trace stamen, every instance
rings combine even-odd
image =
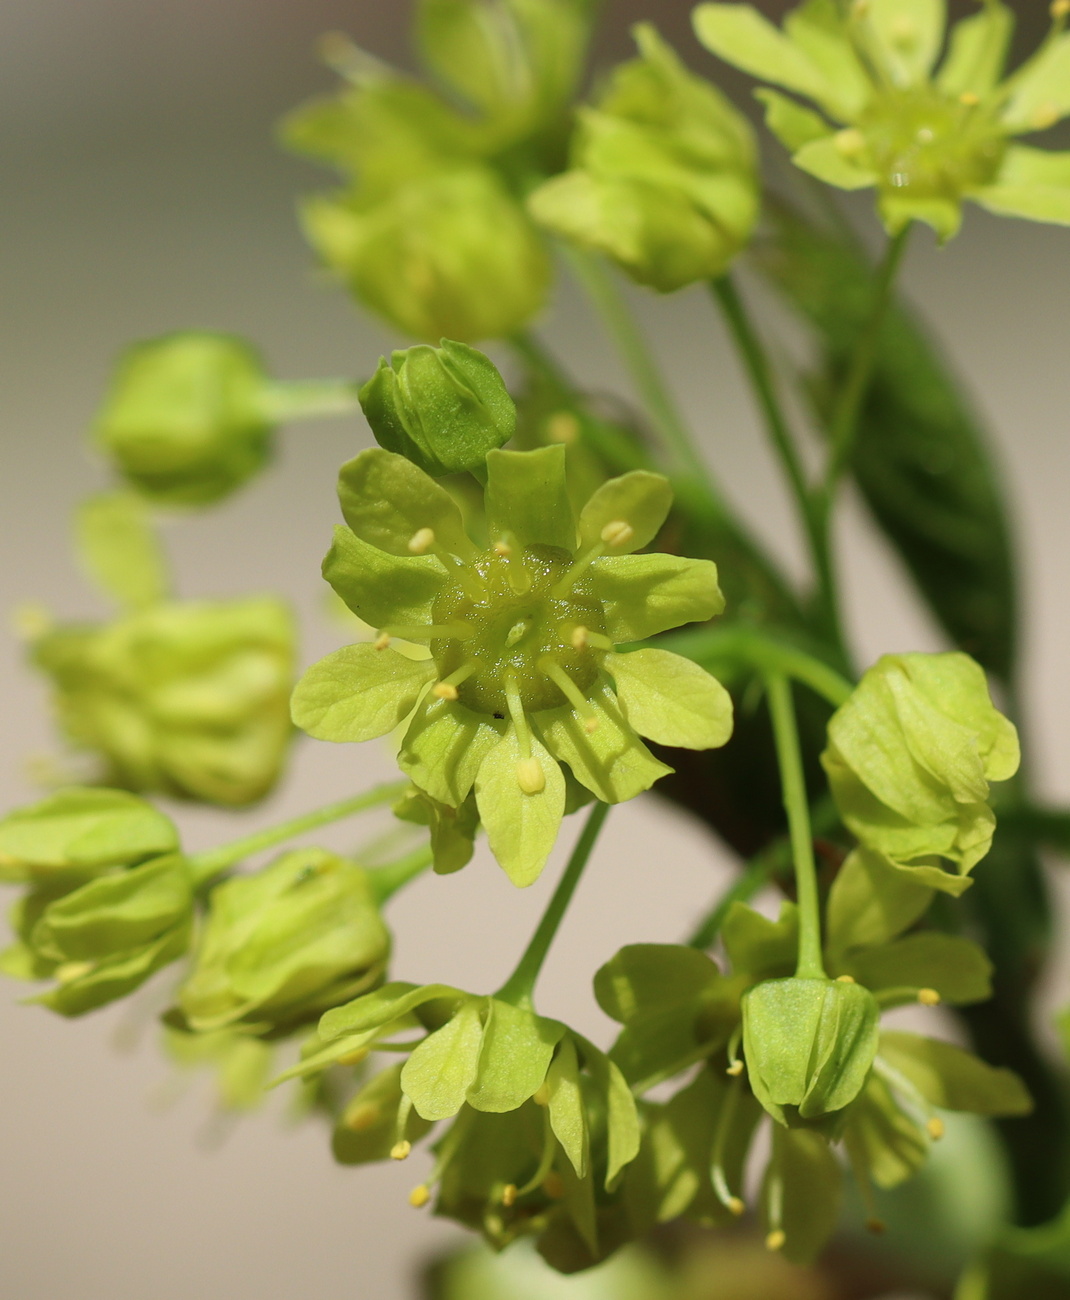
[[[531,735],[517,684],[515,673],[511,671],[505,675],[503,681],[510,717],[517,735],[522,760],[528,760],[532,758]]]
[[[924,1117],[925,1127],[932,1141],[938,1140],[943,1136],[945,1129],[944,1122],[935,1113],[935,1109],[910,1080],[881,1057],[877,1056],[873,1064],[874,1072],[909,1105],[915,1111],[915,1118],[919,1116]]]
[[[379,651],[384,650],[389,647],[391,640],[391,636],[387,633],[383,632],[378,637],[374,643],[374,648]]]
[[[602,556],[606,548],[606,543],[602,542],[597,543],[575,560],[572,566],[553,588],[551,592],[552,597],[556,599],[563,599],[567,597],[578,580],[586,571],[590,564]]]
[[[936,1116],[932,1116],[926,1123],[926,1128],[930,1137],[933,1141],[937,1141],[944,1137],[946,1129],[943,1120]]]
[[[414,555],[424,555],[435,545],[436,537],[433,529],[429,527],[422,527],[410,539],[407,545],[409,552]]]
[[[390,1154],[391,1158],[398,1161],[406,1160],[411,1152],[411,1143],[407,1140],[403,1139],[395,1143],[391,1149]]]
[[[731,1129],[741,1085],[737,1081],[729,1090],[718,1119],[712,1156],[711,1181],[716,1195],[723,1205],[735,1216],[741,1215],[746,1208],[743,1200],[729,1189],[724,1168],[724,1156],[728,1136]]]
[[[576,625],[569,635],[568,639],[573,648],[577,650],[582,650],[591,646],[606,651],[611,651],[615,650],[615,644],[610,638],[599,633],[595,632],[583,625]]]
[[[518,784],[524,793],[533,795],[542,792],[545,788],[545,775],[539,760],[533,756],[516,763],[516,773]]]
[[[432,694],[438,698],[449,701],[457,701],[459,694],[457,688],[479,669],[478,661],[470,660],[445,678],[438,682],[432,689]]]
[[[1070,0],[1052,0],[1050,7],[1050,13],[1052,18],[1056,20],[1070,15]]]
[[[778,1127],[774,1126],[772,1151],[767,1179],[767,1216],[770,1228],[765,1240],[766,1248],[772,1251],[780,1251],[786,1243],[787,1237],[782,1225],[783,1215],[783,1178],[779,1158],[781,1139]]]
[[[551,416],[546,423],[545,429],[547,438],[552,442],[566,444],[574,442],[580,434],[581,430],[580,420],[571,412],[567,411],[560,411]]]
[[[626,520],[614,520],[606,524],[602,529],[600,535],[602,541],[612,549],[618,549],[630,543],[634,536],[634,529]]]
[[[598,727],[598,714],[590,702],[583,694],[572,679],[559,664],[548,655],[543,655],[537,662],[536,666],[539,672],[555,683],[578,714],[585,719],[584,726],[588,734],[592,734]]]
[[[503,1206],[510,1208],[515,1204],[518,1194],[518,1190],[515,1184],[508,1184],[503,1188],[501,1198]]]
[[[768,1233],[765,1240],[765,1246],[771,1251],[778,1251],[782,1250],[787,1241],[786,1234],[783,1230],[778,1228]]]
[[[532,578],[522,559],[523,552],[515,536],[506,532],[493,547],[494,552],[507,562],[507,581],[514,594],[519,596],[527,594],[531,590]]]
[[[528,1194],[541,1186],[552,1199],[559,1199],[564,1193],[564,1188],[560,1178],[552,1169],[556,1141],[552,1128],[548,1109],[544,1110],[543,1148],[537,1169],[530,1179],[522,1186],[516,1190],[516,1196],[520,1197]],[[560,1190],[555,1192],[552,1188],[552,1179]]]
[[[928,1006],[935,1006],[940,1004],[941,1000],[941,996],[937,990],[930,988],[923,988],[918,990],[917,997],[917,1001],[923,1005]]]
[[[470,639],[474,634],[474,630],[470,624],[461,620],[457,620],[449,623],[435,624],[392,625],[382,630],[381,636],[393,637],[413,641],[428,641],[438,639],[448,639],[463,640]]]
[[[370,1103],[364,1103],[345,1118],[344,1126],[352,1132],[362,1132],[373,1126],[377,1121],[380,1112],[376,1106]]]
[[[870,1178],[864,1150],[849,1134],[845,1136],[845,1143],[851,1168],[867,1215],[866,1226],[868,1231],[875,1234],[883,1233],[886,1227],[878,1214],[872,1184]]]
[[[960,104],[970,108],[975,107],[980,104],[980,96],[974,92],[968,91],[960,93],[959,100]]]
[[[409,1203],[413,1208],[422,1208],[427,1205],[431,1198],[431,1192],[429,1188],[426,1184],[420,1184],[413,1188],[408,1197]]]
[[[844,973],[843,975],[836,977],[836,982],[839,982],[847,984],[854,984],[857,982],[853,976]]]
[[[739,1049],[742,1036],[742,1028],[737,1026],[730,1039],[726,1050],[729,1062],[726,1072],[729,1076],[738,1077],[742,1075],[744,1070],[744,1062],[739,1056]]]

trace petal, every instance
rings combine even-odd
[[[875,185],[879,179],[877,173],[852,160],[839,149],[836,134],[829,134],[803,145],[793,156],[792,161],[802,170],[824,182],[846,190],[855,190]]]
[[[485,1112],[502,1113],[516,1109],[532,1096],[545,1080],[555,1047],[565,1032],[564,1025],[492,998],[489,1003],[476,1081],[468,1090],[467,1101],[474,1108]]]
[[[1012,145],[1008,150],[995,183],[970,195],[978,204],[995,213],[1061,224],[1070,224],[1070,151],[1057,152]]]
[[[507,532],[513,533],[523,545],[541,544],[558,547],[571,552],[575,546],[575,526],[566,488],[565,471],[565,447],[559,444],[530,451],[512,451],[492,450],[487,457],[488,478],[485,499],[488,529],[493,540]]]
[[[765,124],[790,153],[794,154],[810,143],[829,136],[832,132],[826,120],[818,114],[777,91],[762,87],[755,92],[756,98],[765,105]]]
[[[628,524],[633,533],[627,543],[611,547],[616,554],[627,554],[649,545],[663,526],[672,503],[672,488],[664,476],[643,470],[636,470],[608,480],[598,488],[583,507],[579,521],[580,546],[585,549],[602,541],[602,533],[605,526],[621,522]]]
[[[878,203],[881,219],[889,235],[899,234],[911,221],[918,221],[928,225],[935,231],[941,243],[945,243],[957,234],[962,222],[961,200],[941,198],[914,198],[894,191],[883,190]]]
[[[1027,132],[1049,127],[1070,113],[1070,33],[1066,33],[1055,40],[1045,44],[1029,62],[1016,71],[1013,81],[1015,92],[1002,116],[1003,124],[1013,132]]]
[[[333,545],[323,563],[323,575],[349,608],[373,628],[381,628],[391,623],[431,623],[432,606],[444,583],[445,572],[438,560],[430,556],[396,557],[361,540],[347,527],[337,526]]]
[[[408,659],[389,648],[378,650],[373,644],[363,643],[341,648],[310,667],[297,684],[291,700],[291,714],[296,725],[317,739],[341,742],[370,740],[386,734],[399,724],[414,708],[423,689],[437,674],[432,661]]]
[[[587,730],[584,720],[571,707],[544,711],[538,715],[538,725],[545,743],[557,759],[567,762],[574,776],[605,803],[623,802],[648,789],[656,780],[673,771],[653,756],[623,717],[612,690],[604,683],[590,699],[597,725],[592,733]]]
[[[429,695],[420,706],[406,733],[398,758],[399,765],[420,789],[439,802],[459,809],[471,790],[480,766],[487,753],[500,741],[505,724],[492,723],[486,715],[476,714],[458,703],[445,701]]]
[[[869,0],[862,23],[869,25],[876,39],[877,50],[894,83],[901,86],[921,83],[929,76],[942,45],[946,23],[946,0]]]
[[[465,533],[461,513],[455,501],[444,488],[405,457],[376,447],[368,449],[342,466],[339,474],[338,493],[343,515],[350,528],[363,541],[392,555],[411,557],[410,543],[421,530],[431,528],[436,540],[449,551],[465,557],[476,549]]]
[[[994,1068],[968,1052],[949,1043],[902,1031],[884,1031],[881,1036],[879,1058],[906,1077],[930,1103],[943,1109],[995,1116],[1029,1114],[1034,1107],[1022,1082],[1013,1071],[1003,1068]]]
[[[992,996],[992,964],[979,945],[961,936],[935,932],[920,932],[880,946],[861,950],[838,964],[836,974],[846,973],[872,991],[934,989],[945,1004],[962,1005],[985,1001]],[[905,1003],[914,1001],[908,992],[901,999]]]
[[[571,1035],[566,1035],[561,1041],[545,1078],[549,1095],[548,1109],[552,1131],[566,1154],[578,1178],[583,1179],[587,1177],[589,1166],[589,1134],[586,1109],[583,1097],[576,1049]]]
[[[689,622],[704,622],[724,611],[724,598],[718,585],[716,565],[712,561],[657,554],[605,557],[592,564],[595,594],[604,604],[608,634],[614,642],[623,643],[644,639]]]
[[[792,43],[806,54],[823,75],[825,105],[841,121],[853,121],[873,95],[873,82],[852,41],[842,17],[833,4],[815,3],[803,4],[787,13],[784,19],[784,31]]]
[[[401,1077],[402,1089],[422,1119],[434,1121],[451,1117],[459,1111],[476,1077],[483,1034],[481,1013],[485,998],[469,998],[464,1001],[449,1021],[422,1041],[413,1051],[403,1067]]]
[[[693,13],[693,26],[700,42],[715,55],[756,77],[801,93],[823,104],[830,95],[835,99],[835,85],[827,80],[819,66],[798,46],[750,5],[707,3],[698,6]]]
[[[691,661],[665,650],[643,649],[624,655],[610,655],[605,664],[614,679],[625,718],[642,735],[660,744],[699,750],[719,747],[727,742],[732,733],[733,709],[731,697],[722,685],[704,669]]]
[[[608,1146],[605,1187],[611,1189],[622,1169],[633,1160],[638,1153],[640,1142],[639,1120],[634,1098],[620,1070],[614,1062],[587,1040],[577,1037],[586,1069],[604,1099]]]
[[[477,804],[492,852],[512,882],[520,888],[533,883],[541,873],[554,844],[564,814],[565,782],[559,765],[533,736],[531,743],[531,757],[539,766],[544,784],[541,789],[531,792],[521,786],[517,770],[524,757],[515,730],[511,726],[504,738],[487,755],[480,766],[475,785]]]
[[[956,23],[950,34],[948,51],[936,80],[940,89],[949,95],[975,94],[982,98],[995,88],[1002,75],[1015,25],[1014,14],[999,0],[988,0],[982,11]]]

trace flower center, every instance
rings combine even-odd
[[[570,687],[585,695],[596,682],[606,650],[604,615],[600,601],[591,594],[586,572],[567,582],[574,561],[567,551],[547,546],[515,547],[501,545],[478,556],[438,598],[433,608],[433,624],[464,626],[464,638],[445,637],[431,641],[431,650],[442,681],[455,680],[458,699],[472,710],[504,718],[509,715],[506,683],[512,680],[525,713],[569,704]]]

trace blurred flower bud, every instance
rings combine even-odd
[[[385,449],[403,455],[433,477],[484,467],[487,452],[499,447],[515,433],[516,408],[495,366],[484,354],[466,345],[443,339],[439,349],[424,344],[393,353],[389,362],[383,357],[375,374],[360,390],[360,402],[377,441]]]
[[[747,122],[712,85],[690,73],[649,25],[634,29],[642,57],[618,67],[598,107],[581,110],[580,125],[573,153],[573,169],[548,181],[532,195],[529,206],[536,220],[563,237],[608,254],[634,279],[664,292],[722,273],[749,238],[758,215],[759,199],[754,142]]]
[[[291,735],[289,697],[293,668],[293,625],[288,609],[274,598],[255,598],[230,602],[160,603],[107,624],[61,626],[45,633],[33,644],[33,661],[52,679],[56,710],[65,733],[76,746],[97,753],[105,762],[107,779],[113,784],[227,805],[243,805],[261,798],[277,780]]]
[[[291,1028],[377,985],[385,970],[391,944],[364,869],[322,849],[302,849],[285,854],[256,874],[235,877],[216,887],[210,897],[210,910],[192,971],[179,993],[178,1005],[190,1029],[206,1032],[239,1022],[264,1032]]]
[[[95,422],[96,441],[128,481],[153,500],[166,505],[202,505],[225,497],[262,468],[269,454],[271,429],[262,415],[260,397],[266,378],[259,360],[247,344],[236,338],[208,333],[181,333],[137,344],[121,360],[109,394]]]
[[[401,185],[388,196],[373,202],[350,197],[313,199],[305,208],[305,226],[310,239],[324,261],[341,275],[358,298],[404,333],[431,341],[446,338],[472,341],[509,335],[524,326],[543,305],[551,275],[548,257],[525,213],[491,170],[477,165],[428,175]]]
[[[819,1121],[840,1111],[859,1094],[866,1081],[878,1047],[879,1008],[871,992],[855,982],[794,977],[764,981],[748,990],[742,998],[744,1054],[751,1087],[761,1104],[778,1122]]]

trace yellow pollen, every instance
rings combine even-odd
[[[429,1188],[424,1184],[420,1184],[413,1188],[408,1197],[409,1203],[412,1207],[418,1209],[427,1205],[431,1198],[431,1193]]]
[[[542,1184],[543,1189],[547,1195],[552,1199],[561,1199],[564,1194],[564,1185],[559,1175],[555,1172],[551,1171],[545,1177]]]
[[[612,548],[619,548],[628,544],[634,536],[634,528],[625,520],[612,520],[602,528],[600,535],[602,541]]]
[[[450,701],[456,701],[459,697],[459,693],[456,686],[446,681],[436,683],[432,690],[432,694],[440,699]]]
[[[511,556],[513,552],[508,543],[504,541],[495,542],[493,549],[496,554],[503,558],[507,558]]]
[[[926,1127],[928,1134],[933,1141],[938,1141],[945,1135],[945,1126],[943,1121],[937,1117],[933,1117],[927,1122]]]
[[[354,1132],[361,1132],[373,1126],[379,1117],[379,1109],[375,1106],[367,1103],[360,1106],[345,1118],[344,1124],[347,1129]]]
[[[856,982],[855,978],[849,975],[845,974],[836,978],[836,982],[839,982],[847,984],[855,984]]]
[[[407,548],[412,555],[423,555],[435,544],[435,534],[432,528],[425,527],[419,529],[408,542]]]
[[[1060,114],[1057,105],[1048,103],[1037,108],[1030,118],[1030,126],[1038,130],[1045,130],[1059,122]]]
[[[570,640],[572,647],[577,650],[581,650],[587,648],[589,641],[589,632],[588,628],[582,625],[577,625],[571,633]]]
[[[400,1161],[406,1159],[411,1152],[411,1143],[407,1140],[401,1139],[391,1148],[390,1155],[392,1159]]]
[[[786,1243],[786,1233],[781,1229],[775,1229],[766,1236],[765,1243],[768,1250],[775,1251],[780,1251]]]
[[[729,1199],[727,1206],[728,1210],[734,1215],[738,1217],[744,1213],[746,1208],[744,1201],[738,1197],[734,1196]]]
[[[865,137],[860,130],[853,128],[838,131],[834,138],[834,143],[837,150],[843,157],[851,157],[860,154],[865,148],[866,142]]]
[[[969,91],[965,91],[959,95],[959,102],[963,105],[969,107],[976,107],[980,102],[980,96],[973,92]]]
[[[740,1059],[736,1059],[727,1067],[726,1072],[730,1077],[739,1077],[744,1072],[744,1062]]]
[[[941,1001],[941,996],[935,989],[929,988],[921,988],[917,994],[917,1001],[923,1005],[930,1006],[938,1005]]]
[[[1050,6],[1050,12],[1052,17],[1056,19],[1070,15],[1070,0],[1053,0]]]
[[[549,418],[546,425],[546,435],[551,442],[566,444],[574,442],[580,434],[581,428],[580,423],[575,415],[567,411],[559,411]]]
[[[508,1184],[503,1188],[502,1195],[502,1204],[507,1208],[511,1207],[515,1204],[518,1194],[518,1190],[515,1184]]]
[[[522,791],[527,794],[534,795],[543,791],[546,783],[545,776],[542,767],[537,758],[529,757],[518,762],[516,768],[517,781]]]
[[[883,1221],[877,1218],[869,1218],[866,1223],[866,1230],[875,1235],[881,1235],[886,1231],[886,1226]]]
[[[389,647],[391,640],[390,635],[384,632],[380,634],[374,643],[374,648],[379,651],[384,650]]]
[[[548,1085],[544,1082],[539,1087],[533,1095],[532,1099],[536,1105],[544,1107],[549,1106],[550,1096]]]
[[[337,1058],[337,1065],[348,1066],[358,1064],[366,1058],[369,1054],[369,1048],[359,1048],[341,1057]]]
[[[598,729],[599,719],[594,716],[590,716],[584,722],[584,730],[586,734],[591,735]]]

